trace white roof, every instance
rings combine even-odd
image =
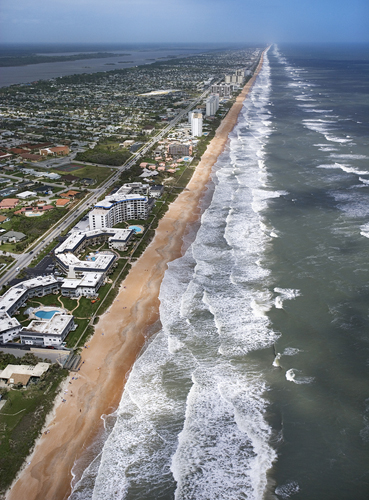
[[[127,229],[122,229],[106,228],[104,229],[98,229],[94,230],[73,232],[55,251],[55,254],[58,254],[66,252],[73,252],[78,246],[86,238],[90,238],[97,237],[101,235],[106,235],[111,237],[116,240],[126,241],[129,237],[133,230]]]
[[[77,258],[73,253],[58,253],[58,259],[65,265],[71,267],[77,268],[80,270],[88,272],[95,271],[99,269],[102,271],[106,270],[114,259],[115,259],[115,255],[112,253],[101,253],[97,254],[94,261],[82,261]]]
[[[59,282],[59,279],[51,275],[47,276],[34,278],[20,283],[12,287],[6,291],[4,295],[0,297],[0,312],[7,312],[12,306],[15,302],[25,294],[27,290],[40,286],[44,286],[54,284]]]
[[[65,279],[61,288],[69,288],[76,289],[80,287],[95,287],[99,283],[103,276],[103,273],[96,272],[98,273],[87,273],[81,278],[69,278]]]
[[[24,199],[28,197],[36,196],[37,194],[36,192],[30,191],[27,191],[20,193],[18,195],[17,194],[18,198]]]
[[[13,328],[20,327],[20,324],[16,318],[14,318],[10,317],[7,313],[0,313],[0,334],[9,330]]]
[[[147,197],[142,195],[136,194],[127,194],[127,187],[123,186],[114,194],[107,196],[105,199],[96,203],[95,208],[110,208],[116,203],[133,200],[147,201]]]
[[[26,375],[39,377],[48,370],[50,363],[39,363],[35,366],[31,365],[15,365],[9,364],[0,374],[0,379],[8,379],[12,377],[10,376],[14,374],[21,375]]]
[[[76,232],[78,231],[71,233],[69,237],[57,248],[55,250],[55,254],[57,254],[62,253],[67,251],[72,252],[76,246],[82,242],[85,237],[85,232]]]
[[[47,320],[34,320],[24,329],[28,332],[29,331],[40,333],[47,333],[55,335],[62,335],[65,328],[74,317],[71,315],[67,315],[59,313],[55,313],[51,319]]]

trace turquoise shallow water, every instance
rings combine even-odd
[[[338,50],[271,47],[259,76],[242,110],[227,148],[217,162],[207,197],[208,204],[194,241],[182,258],[170,264],[160,291],[162,327],[132,369],[117,413],[106,421],[106,431],[90,454],[96,458],[90,465],[76,464],[75,487],[70,499],[237,499],[366,499],[369,495],[369,308],[369,268],[368,264],[369,236],[369,51],[345,52],[344,61]]]
[[[54,315],[55,313],[60,312],[56,310],[54,311],[38,311],[34,314],[39,318],[44,319],[51,319]]]

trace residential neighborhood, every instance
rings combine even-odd
[[[48,254],[37,251],[33,266],[19,268],[19,276],[8,283],[0,302],[6,304],[7,296],[28,290],[22,297],[33,297],[35,288],[44,310],[51,304],[58,313],[53,320],[36,318],[32,312],[26,313],[27,304],[23,299],[9,310],[3,308],[4,319],[0,334],[1,342],[16,341],[28,345],[62,345],[71,331],[77,330],[80,322],[85,332],[103,290],[105,295],[110,288],[110,275],[128,268],[136,250],[167,205],[185,186],[208,143],[244,83],[254,70],[260,54],[260,48],[201,54],[129,69],[88,75],[76,75],[0,89],[0,249],[3,275],[16,255],[31,249],[33,243],[58,222],[71,217],[82,203],[86,208],[65,231],[60,231]],[[87,314],[79,323],[80,299]],[[58,295],[57,303],[46,297],[50,293]],[[70,301],[79,299],[75,308]],[[63,315],[71,318],[64,324]]]

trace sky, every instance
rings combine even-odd
[[[0,0],[0,43],[166,43],[217,43],[326,42],[369,42],[369,0]]]

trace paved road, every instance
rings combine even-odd
[[[119,179],[122,172],[130,168],[136,163],[140,156],[142,156],[167,134],[184,116],[202,100],[210,91],[210,87],[199,97],[183,110],[163,129],[147,143],[142,146],[127,162],[116,170],[115,174],[100,187],[95,189],[83,200],[63,219],[56,224],[46,236],[44,235],[36,241],[36,245],[32,243],[33,248],[31,252],[21,254],[16,257],[16,261],[13,265],[0,279],[0,288],[16,277],[21,270],[29,266],[34,257],[42,251],[65,230],[73,223],[77,222],[86,210],[96,203],[97,199],[101,196]]]

